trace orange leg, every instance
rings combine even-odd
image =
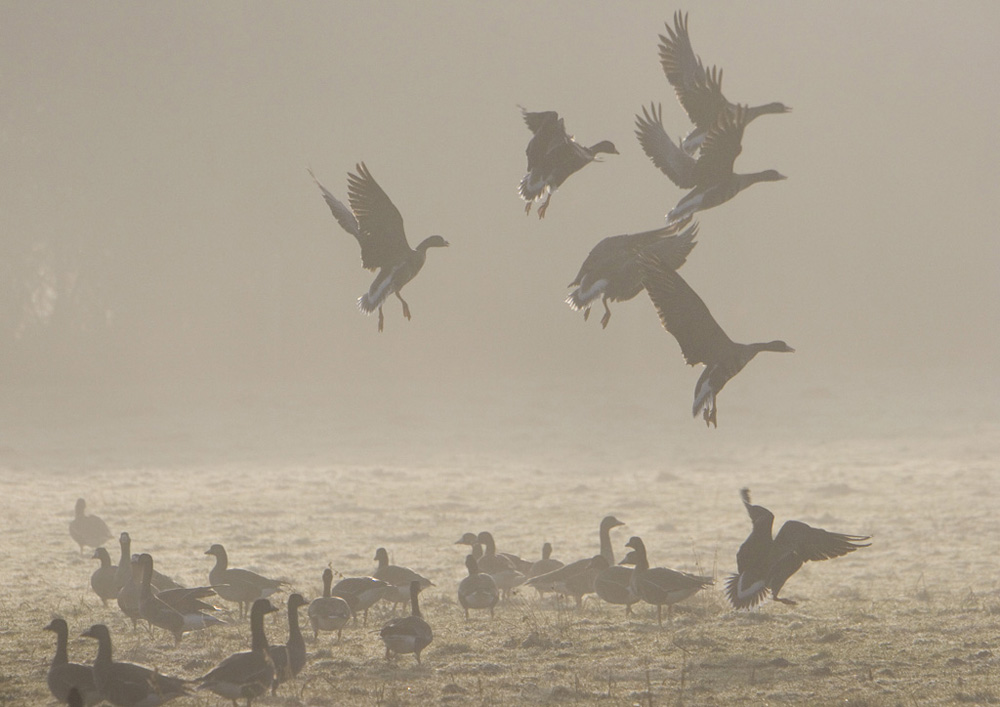
[[[602,299],[603,304],[605,308],[605,314],[602,318],[601,322],[602,328],[606,328],[609,322],[611,317],[611,313],[610,309],[608,305],[608,299],[606,295]]]

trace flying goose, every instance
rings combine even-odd
[[[98,640],[98,651],[92,670],[95,684],[102,698],[118,707],[156,707],[178,697],[190,694],[185,686],[186,681],[178,678],[167,676],[143,666],[131,663],[112,661],[112,642],[107,626],[96,623],[81,635]]]
[[[373,577],[384,581],[391,585],[383,594],[382,599],[392,603],[394,608],[399,603],[407,604],[410,599],[410,583],[415,580],[420,582],[421,591],[433,585],[431,581],[408,568],[389,564],[388,552],[383,546],[376,550],[374,559],[378,564],[377,569],[372,573]]]
[[[401,214],[362,162],[356,166],[357,174],[348,173],[348,194],[349,208],[333,196],[310,171],[325,200],[341,227],[356,238],[361,246],[362,264],[365,269],[379,272],[368,292],[358,299],[358,307],[368,315],[378,309],[378,331],[383,331],[384,318],[382,308],[389,295],[395,294],[402,304],[403,313],[407,320],[411,318],[409,306],[400,293],[403,287],[418,274],[425,262],[427,249],[433,247],[448,247],[449,243],[441,235],[432,235],[420,242],[415,249],[411,249],[406,238]]]
[[[264,615],[278,610],[265,598],[259,598],[253,602],[250,612],[251,640],[251,650],[230,655],[211,671],[196,681],[200,683],[197,689],[207,689],[225,698],[232,700],[234,706],[239,698],[247,699],[246,707],[251,707],[253,699],[262,695],[270,688],[275,677],[274,664],[270,656],[268,643],[264,629]]]
[[[363,626],[367,625],[368,610],[389,590],[391,585],[384,581],[370,576],[363,576],[359,577],[347,577],[340,580],[331,590],[331,595],[335,597],[341,597],[348,603],[355,620],[358,612],[363,612]]]
[[[101,564],[99,568],[92,573],[90,581],[93,590],[101,600],[104,606],[107,606],[107,600],[117,598],[119,588],[116,581],[117,573],[117,567],[111,564],[111,560],[108,551],[103,547],[97,547],[94,552],[92,558],[100,560]]]
[[[726,596],[735,609],[749,609],[764,601],[769,590],[774,601],[794,605],[795,601],[777,596],[786,582],[806,561],[819,561],[843,556],[860,548],[870,546],[870,536],[840,534],[813,527],[799,521],[786,521],[777,535],[772,538],[773,514],[766,508],[751,504],[749,489],[743,488],[740,493],[745,507],[752,521],[753,529],[737,553],[738,573],[730,576],[726,582]]]
[[[83,498],[78,498],[76,502],[74,519],[69,524],[69,531],[72,538],[79,546],[82,555],[85,546],[96,548],[102,545],[113,537],[106,524],[101,518],[95,515],[85,515],[86,503]]]
[[[333,573],[330,568],[326,568],[322,574],[324,588],[323,596],[312,601],[309,606],[308,612],[309,620],[314,632],[314,641],[318,636],[319,631],[336,631],[338,640],[340,641],[343,628],[352,619],[354,615],[348,602],[344,598],[331,596]]]
[[[677,10],[674,15],[674,27],[666,26],[666,36],[660,35],[659,53],[661,66],[676,95],[695,127],[681,143],[686,152],[693,154],[705,139],[707,133],[724,112],[735,113],[738,107],[726,99],[721,90],[722,71],[714,66],[707,70],[699,57],[694,53],[688,32],[688,15]],[[747,123],[761,115],[791,112],[790,108],[781,103],[775,102],[769,104],[747,108]]]
[[[654,164],[678,186],[690,190],[666,216],[668,224],[676,223],[698,212],[712,208],[730,200],[741,191],[758,182],[783,180],[787,177],[772,169],[748,174],[733,173],[734,162],[742,150],[741,142],[748,115],[745,106],[738,106],[735,112],[724,111],[706,135],[697,161],[674,143],[664,130],[662,122],[662,109],[652,105],[649,111],[644,107],[642,116],[636,116],[636,134],[644,151]]]
[[[184,633],[204,629],[212,625],[218,625],[224,622],[191,606],[189,602],[198,602],[195,606],[200,605],[206,606],[187,589],[173,590],[176,602],[185,601],[187,611],[182,611],[167,603],[160,594],[154,594],[151,583],[153,567],[153,558],[147,552],[139,555],[139,564],[142,569],[142,580],[138,603],[140,616],[146,620],[150,625],[162,628],[172,633],[175,639],[175,646],[179,644]]]
[[[576,599],[578,607],[582,607],[582,596],[594,592],[594,582],[597,572],[592,566],[593,556],[567,564],[553,571],[528,579],[525,583],[541,591],[553,591],[565,595],[572,596]],[[599,527],[600,554],[606,558],[609,564],[614,564],[614,553],[610,538],[610,529],[625,524],[613,516],[603,517]]]
[[[240,618],[245,617],[247,607],[257,599],[266,598],[288,585],[286,581],[270,579],[249,570],[228,567],[228,555],[222,544],[214,544],[204,553],[216,557],[216,563],[209,574],[209,584],[215,588],[221,598],[240,604]]]
[[[469,619],[469,609],[489,609],[491,618],[494,618],[494,609],[500,598],[500,592],[493,578],[488,574],[479,571],[478,564],[474,556],[469,553],[465,561],[468,572],[467,576],[460,581],[458,588],[458,594],[459,602],[464,609],[466,621]]]
[[[269,653],[274,665],[275,675],[271,690],[272,695],[276,695],[278,686],[298,675],[306,663],[306,655],[305,642],[299,626],[298,608],[309,604],[300,593],[292,593],[289,597],[287,602],[289,630],[286,644],[269,646]]]
[[[668,605],[668,620],[672,615],[672,605],[691,596],[703,588],[714,584],[714,580],[710,577],[699,576],[662,567],[650,568],[644,544],[639,537],[633,536],[626,544],[631,550],[620,563],[634,565],[631,583],[632,590],[641,600],[657,606],[658,623],[662,626],[662,605]]]
[[[533,203],[541,201],[537,211],[539,218],[544,218],[551,196],[569,176],[595,160],[600,153],[619,154],[613,143],[605,140],[590,147],[582,146],[566,133],[564,122],[555,111],[529,112],[521,107],[523,118],[533,135],[526,149],[528,173],[522,178],[519,187],[519,194],[526,203],[525,214],[529,213]]]
[[[640,257],[646,253],[653,255],[677,269],[685,263],[687,257],[696,244],[694,240],[698,231],[697,223],[678,235],[677,233],[687,221],[646,232],[607,237],[599,242],[590,252],[574,281],[567,286],[575,288],[566,299],[566,303],[575,311],[583,310],[585,322],[589,317],[591,305],[600,296],[606,312],[601,320],[602,328],[606,328],[611,317],[608,301],[627,301],[638,295],[643,290]]]
[[[413,580],[410,584],[410,601],[412,609],[411,615],[407,617],[395,618],[385,623],[380,632],[380,636],[386,647],[386,660],[390,660],[391,654],[415,654],[416,660],[420,663],[420,653],[433,641],[433,633],[431,627],[422,617],[419,606],[418,599],[421,588],[419,580]]]
[[[54,618],[43,630],[55,632],[57,641],[56,651],[47,675],[47,684],[53,696],[61,703],[68,702],[70,691],[75,688],[85,704],[89,706],[98,704],[102,699],[95,685],[91,666],[68,662],[68,625],[63,618]]]

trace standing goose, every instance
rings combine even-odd
[[[753,529],[737,553],[738,573],[730,576],[726,582],[726,596],[735,609],[750,609],[763,601],[769,591],[776,602],[794,605],[795,601],[777,596],[786,582],[806,561],[819,561],[842,556],[861,548],[870,546],[870,536],[840,534],[813,527],[799,521],[786,521],[777,535],[772,538],[773,515],[766,507],[751,505],[749,489],[743,488],[740,493],[745,507],[752,521]]]
[[[650,568],[644,544],[640,538],[634,536],[625,544],[632,549],[620,563],[634,565],[632,576],[632,590],[641,600],[657,606],[658,625],[662,626],[662,605],[668,605],[668,620],[672,615],[672,606],[696,593],[703,588],[714,584],[714,580],[710,577],[699,576],[662,567]]]
[[[101,564],[99,568],[92,573],[90,581],[92,589],[102,601],[105,608],[109,599],[114,599],[118,596],[117,575],[117,567],[111,564],[111,560],[108,551],[103,547],[97,547],[94,552],[92,558],[100,560]]]
[[[477,561],[481,560],[484,554],[483,544],[480,540],[479,535],[467,531],[455,544],[462,544],[470,546],[471,552]],[[499,558],[506,558],[513,567],[516,570],[526,574],[530,569],[533,563],[523,559],[516,554],[504,552],[494,552]]]
[[[605,140],[590,147],[582,146],[566,133],[564,122],[555,111],[529,112],[522,107],[523,118],[533,135],[526,149],[528,171],[521,181],[519,187],[519,194],[526,203],[525,214],[529,213],[533,203],[542,200],[537,210],[538,218],[543,218],[552,195],[569,176],[595,160],[600,153],[619,154],[613,143]]]
[[[76,502],[74,519],[69,523],[69,531],[72,538],[79,546],[82,555],[85,546],[96,548],[102,545],[113,537],[105,522],[99,517],[95,515],[85,515],[86,503],[83,498],[78,498]]]
[[[374,271],[379,268],[379,272],[367,293],[358,299],[358,307],[368,315],[378,309],[378,330],[382,332],[384,320],[382,306],[389,295],[395,294],[402,304],[404,317],[411,319],[408,303],[400,296],[401,289],[419,273],[425,262],[427,249],[433,247],[448,247],[449,243],[439,235],[432,235],[411,249],[406,238],[401,214],[362,162],[356,166],[357,174],[348,173],[348,208],[319,183],[314,174],[310,172],[338,223],[360,242],[363,268]]]
[[[244,569],[228,567],[228,555],[222,544],[214,544],[204,554],[215,556],[217,562],[209,574],[209,584],[213,586],[221,598],[240,604],[240,618],[245,617],[247,607],[258,599],[267,598],[288,584],[284,581],[266,578],[254,572]]]
[[[246,698],[246,707],[251,707],[253,699],[262,695],[270,688],[275,677],[274,664],[269,654],[268,643],[264,629],[264,615],[278,610],[265,598],[254,600],[250,613],[251,637],[251,651],[236,653],[223,660],[217,667],[198,680],[200,689],[207,689],[222,697],[232,700],[234,707],[240,698]]]
[[[360,577],[346,577],[339,581],[331,590],[332,596],[343,598],[348,604],[355,620],[358,612],[363,612],[363,626],[367,625],[368,610],[383,597],[386,592],[390,590],[390,585],[385,581],[368,576]]]
[[[594,582],[594,590],[598,597],[611,604],[625,606],[625,615],[627,619],[632,613],[632,605],[638,602],[639,598],[632,588],[632,578],[633,570],[624,566],[610,564],[604,555],[598,555],[591,561],[591,569],[596,571]]]
[[[557,559],[551,557],[553,549],[551,543],[545,542],[542,547],[542,558],[533,563],[525,575],[530,578],[561,568],[565,564]]]
[[[131,538],[128,532],[122,532],[119,539],[121,551],[116,577],[116,582],[120,590],[128,581],[131,574],[131,568],[132,560],[138,557],[138,553],[134,555],[131,552]],[[182,588],[182,586],[170,577],[154,569],[151,580],[154,590],[159,591]]]
[[[666,36],[660,35],[659,53],[661,66],[679,101],[696,127],[682,142],[683,149],[690,154],[694,153],[705,139],[707,133],[723,113],[735,113],[738,107],[726,99],[721,90],[722,70],[713,66],[710,70],[706,70],[700,58],[694,53],[688,32],[688,14],[677,11],[674,15],[674,27],[666,26]],[[769,104],[747,108],[747,123],[763,114],[774,114],[790,112],[790,108],[781,103],[775,102]]]
[[[689,191],[666,216],[668,225],[680,222],[697,212],[712,208],[728,201],[741,191],[758,182],[783,180],[787,177],[772,169],[748,174],[733,173],[734,162],[742,150],[741,142],[748,115],[745,106],[738,106],[734,112],[724,111],[707,132],[697,161],[677,145],[666,133],[662,124],[662,110],[652,106],[649,111],[644,107],[642,116],[636,116],[636,134],[644,151],[654,164],[678,186]]]
[[[592,568],[593,555],[568,564],[553,571],[528,579],[526,584],[541,592],[552,591],[572,596],[577,600],[578,606],[582,606],[582,596],[594,591],[593,582],[598,570]],[[599,527],[600,554],[606,558],[609,564],[614,564],[614,554],[609,530],[625,524],[613,516],[603,517]],[[580,579],[574,580],[570,583],[571,578],[581,575]]]
[[[686,221],[647,232],[608,237],[600,241],[590,252],[574,281],[567,286],[576,288],[566,299],[567,304],[575,311],[583,310],[585,322],[589,317],[591,305],[600,296],[606,312],[601,320],[602,329],[607,327],[611,317],[608,301],[627,301],[638,295],[643,290],[640,257],[644,254],[652,254],[676,269],[682,266],[695,244],[694,239],[699,231],[696,223],[681,234],[677,234]]]
[[[275,676],[271,690],[273,695],[277,694],[277,689],[280,684],[291,679],[300,673],[306,662],[306,655],[305,642],[299,626],[298,608],[309,604],[300,593],[293,593],[289,596],[287,604],[289,632],[286,644],[282,645],[269,646],[269,653],[274,664]]]
[[[354,616],[349,604],[344,598],[331,596],[333,573],[331,569],[327,567],[322,574],[324,589],[322,597],[313,600],[309,605],[308,614],[314,633],[314,641],[318,636],[319,631],[336,631],[338,642],[340,641],[343,628]]]
[[[410,583],[415,580],[420,582],[421,591],[433,585],[431,581],[408,568],[389,564],[388,552],[383,546],[376,550],[374,559],[379,565],[371,576],[386,582],[391,585],[383,594],[382,599],[392,603],[394,608],[399,603],[407,604],[410,599]]]
[[[483,545],[484,551],[483,557],[477,561],[480,570],[490,575],[495,581],[503,599],[508,599],[514,588],[523,583],[525,578],[524,574],[517,569],[517,564],[514,558],[506,554],[497,553],[494,538],[490,532],[482,530],[477,537],[478,542]]]
[[[190,694],[185,685],[186,681],[165,675],[140,665],[124,662],[114,662],[112,656],[112,642],[107,626],[97,623],[81,635],[98,640],[98,652],[92,668],[95,684],[102,698],[118,707],[156,707],[176,698]]]
[[[123,614],[130,619],[134,630],[142,616],[139,605],[142,583],[142,569],[137,555],[130,557],[128,562],[129,574],[127,580],[119,591],[117,597],[117,603]]]
[[[433,641],[433,633],[431,627],[422,617],[419,606],[418,597],[421,589],[419,580],[413,580],[410,584],[410,600],[412,611],[410,616],[392,619],[383,626],[380,632],[380,636],[386,647],[386,660],[390,659],[392,653],[399,654],[414,654],[419,665],[421,651]]]
[[[161,596],[153,593],[151,582],[153,567],[153,558],[147,552],[139,555],[139,564],[142,569],[142,582],[139,597],[139,613],[150,625],[162,628],[172,633],[175,639],[175,646],[179,644],[184,633],[203,629],[213,625],[223,624],[224,622],[196,608],[188,611],[180,611],[166,602]],[[175,593],[175,599],[186,604],[185,608],[189,608],[191,602],[206,606],[186,590],[170,590]]]
[[[57,638],[56,651],[47,675],[47,684],[53,696],[61,703],[68,702],[70,691],[75,688],[85,704],[89,706],[98,704],[102,699],[94,683],[93,673],[90,666],[68,662],[68,625],[63,618],[54,618],[43,630],[55,632]]]
[[[716,397],[730,379],[736,375],[761,351],[780,352],[795,352],[783,341],[777,340],[764,343],[745,344],[733,342],[716,322],[703,301],[673,268],[654,259],[644,260],[644,283],[649,296],[657,311],[663,328],[674,336],[681,348],[682,354],[689,365],[704,364],[705,368],[696,384],[692,413],[695,417],[701,411],[706,424],[717,425],[717,412]]]
[[[463,578],[458,587],[458,594],[459,602],[464,609],[466,621],[469,619],[469,609],[489,609],[491,618],[494,618],[494,609],[500,598],[500,592],[494,580],[490,575],[479,571],[478,564],[474,556],[471,554],[466,557],[467,577]]]

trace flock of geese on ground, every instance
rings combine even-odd
[[[717,425],[716,394],[760,351],[794,352],[784,341],[747,344],[733,342],[716,322],[704,302],[676,272],[692,250],[699,226],[690,223],[694,214],[725,203],[756,182],[786,179],[774,169],[745,175],[733,172],[746,125],[761,115],[790,111],[781,102],[752,107],[729,102],[722,92],[722,70],[714,66],[707,69],[690,44],[687,15],[677,12],[660,39],[659,50],[661,67],[695,128],[677,144],[663,129],[662,108],[652,105],[636,117],[636,134],[641,147],[656,167],[680,188],[689,190],[666,215],[667,225],[651,231],[605,238],[591,250],[574,282],[566,303],[588,316],[592,305],[599,296],[606,310],[600,324],[606,328],[611,316],[608,302],[630,300],[646,289],[659,315],[662,326],[676,338],[688,364],[706,366],[694,389],[693,416],[702,413],[706,424]],[[348,206],[339,200],[310,172],[337,222],[360,243],[363,268],[379,271],[368,291],[358,299],[359,309],[368,314],[378,310],[378,331],[384,328],[383,304],[393,294],[400,300],[405,318],[410,319],[410,307],[400,294],[403,287],[418,274],[425,263],[428,249],[450,245],[441,235],[432,235],[411,249],[405,235],[402,216],[363,162],[348,177]],[[529,112],[522,108],[523,117],[532,135],[526,150],[528,169],[518,188],[527,214],[536,202],[538,217],[544,217],[553,193],[574,173],[604,154],[619,154],[614,144],[604,140],[588,148],[567,134],[563,119],[555,111]]]
[[[221,544],[214,544],[205,552],[216,559],[205,586],[187,589],[155,570],[150,553],[133,554],[129,533],[120,533],[121,557],[116,568],[103,544],[113,538],[105,522],[97,516],[86,514],[85,499],[78,499],[69,532],[80,548],[95,547],[94,557],[102,564],[91,576],[91,587],[105,605],[114,600],[136,629],[140,622],[169,632],[178,647],[185,633],[227,624],[212,600],[219,599],[238,604],[240,620],[250,611],[251,643],[249,650],[232,654],[203,676],[191,680],[167,676],[144,666],[113,660],[111,633],[105,624],[95,624],[81,634],[98,642],[97,654],[92,666],[69,662],[67,649],[69,629],[65,619],[55,618],[45,628],[57,635],[57,649],[48,674],[49,689],[60,702],[76,705],[95,705],[105,701],[120,707],[153,707],[189,693],[193,685],[232,701],[246,699],[246,705],[298,675],[308,662],[305,641],[299,625],[299,608],[305,608],[315,641],[321,632],[336,632],[339,644],[343,629],[360,615],[367,626],[368,610],[379,601],[410,608],[410,615],[388,620],[379,631],[389,661],[394,655],[413,654],[417,660],[433,640],[433,630],[420,611],[419,594],[435,584],[410,568],[390,564],[387,549],[379,547],[374,557],[377,566],[371,575],[344,577],[334,585],[332,568],[323,570],[323,596],[309,601],[296,591],[287,598],[288,638],[286,644],[269,644],[264,627],[264,616],[277,610],[268,597],[291,587],[287,582],[229,565],[227,552]],[[540,560],[530,561],[511,553],[499,552],[491,532],[466,533],[454,543],[472,548],[464,560],[468,574],[457,586],[457,597],[467,621],[471,610],[488,611],[492,619],[496,607],[522,586],[574,599],[580,610],[585,596],[595,594],[604,601],[624,607],[626,619],[640,601],[657,607],[657,622],[662,626],[664,605],[670,620],[674,605],[715,584],[714,578],[650,565],[644,540],[635,535],[625,543],[628,553],[616,564],[610,531],[625,524],[610,514],[599,523],[599,553],[566,564],[552,557],[552,544],[544,543]],[[778,595],[785,583],[805,562],[836,558],[868,545],[869,536],[837,534],[796,521],[787,521],[776,536],[772,536],[773,514],[764,507],[751,504],[749,490],[743,489],[740,495],[753,527],[737,554],[737,573],[726,579],[725,597],[736,610],[757,607],[769,594],[776,602],[796,603]]]

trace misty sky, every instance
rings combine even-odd
[[[153,310],[171,347],[162,356],[244,355],[246,316],[263,311],[290,358],[324,362],[335,375],[373,380],[372,388],[433,390],[442,377],[540,380],[555,375],[582,382],[620,376],[652,381],[674,404],[668,420],[687,421],[696,372],[686,369],[674,339],[661,330],[646,295],[616,306],[606,332],[564,305],[567,287],[592,245],[605,236],[657,228],[682,193],[647,160],[633,134],[634,114],[651,101],[663,102],[666,131],[676,138],[691,127],[658,65],[657,36],[675,9],[688,9],[694,51],[725,70],[723,89],[732,102],[789,104],[792,114],[762,117],[747,128],[736,171],[780,170],[788,181],[754,186],[727,204],[699,215],[699,244],[681,273],[736,341],[787,340],[797,354],[760,356],[741,376],[744,393],[764,402],[769,380],[802,391],[857,377],[866,380],[951,367],[971,393],[996,382],[999,358],[1000,140],[997,136],[1000,5],[996,3],[866,2],[785,2],[742,4],[584,3],[1,3],[0,12],[0,233],[41,240],[72,236],[85,248],[93,233],[144,246],[118,264],[140,283],[132,317]],[[424,271],[404,291],[414,318],[406,323],[394,298],[387,303],[384,334],[354,304],[374,277],[361,268],[358,247],[335,223],[306,171],[309,166],[333,193],[346,198],[346,173],[362,160],[401,210],[411,245],[436,232],[453,247],[430,252]],[[621,152],[576,174],[554,195],[545,221],[525,216],[516,192],[530,138],[517,107],[558,111],[581,143],[612,139]],[[201,304],[227,314],[208,331],[185,325]],[[735,380],[721,399],[737,398]]]

